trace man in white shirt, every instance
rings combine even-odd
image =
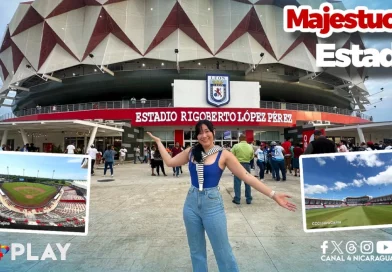
[[[74,152],[76,148],[75,149],[74,143],[71,143],[71,144],[67,146],[67,149],[66,147],[67,154],[73,154],[76,152]]]
[[[143,160],[141,160],[140,155],[141,151],[139,146],[137,146],[135,150],[136,155],[135,153],[134,165],[135,163],[136,165],[136,160],[139,160],[142,164],[143,162]]]
[[[86,154],[88,154],[90,156],[91,160],[91,175],[94,175],[94,167],[96,159],[97,153],[98,155],[98,150],[95,148],[93,144],[92,144],[88,150],[87,150]]]
[[[390,141],[385,148],[384,150],[392,150],[392,144]]]
[[[123,145],[122,148],[120,150],[120,159],[119,157],[120,161],[120,164],[124,164],[125,158],[127,151],[127,150]]]
[[[266,150],[264,145],[260,144],[260,147],[256,150],[254,154],[256,155],[256,163],[258,167],[259,171],[257,177],[259,177],[260,181],[264,182],[265,167],[267,160],[267,150]]]

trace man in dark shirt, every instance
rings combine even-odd
[[[309,144],[306,149],[303,155],[308,154],[319,154],[330,153],[334,153],[338,152],[335,143],[330,140],[326,138],[322,135],[321,131],[317,130],[315,130],[314,134],[314,138],[315,140],[310,143]]]

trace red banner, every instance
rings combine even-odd
[[[210,117],[214,125],[237,126],[271,126],[290,127],[296,124],[297,121],[305,121],[324,120],[339,124],[349,124],[368,123],[369,121],[356,117],[330,113],[282,110],[260,109],[213,108],[155,108],[135,109],[101,109],[85,110],[70,112],[59,112],[26,116],[9,119],[5,122],[30,121],[61,120],[71,120],[75,119],[80,120],[93,119],[114,120],[130,120],[132,125],[147,126],[158,126],[156,125],[168,126],[195,125],[196,121],[201,119]],[[171,121],[161,121],[165,119],[156,113],[163,112],[171,116],[165,117]],[[136,117],[140,119],[136,123]]]
[[[200,120],[210,120],[214,125],[221,126],[275,126],[288,127],[296,123],[295,115],[291,111],[260,109],[249,109],[211,108],[172,108],[168,109],[145,109],[135,110],[134,115],[131,122],[133,126],[157,126],[161,125],[170,126],[193,125]]]

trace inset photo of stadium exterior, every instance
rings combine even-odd
[[[370,151],[368,152],[356,152],[338,153],[327,155],[311,155],[301,156],[301,176],[303,215],[304,230],[307,232],[341,230],[392,227],[392,151]]]
[[[39,153],[1,152],[0,158],[0,231],[19,232],[40,232],[61,234],[86,235],[88,230],[88,205],[90,182],[89,167],[81,164],[86,156],[43,154]]]

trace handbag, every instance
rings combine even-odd
[[[81,164],[81,168],[86,169],[88,168],[88,159],[86,158],[84,158]]]

